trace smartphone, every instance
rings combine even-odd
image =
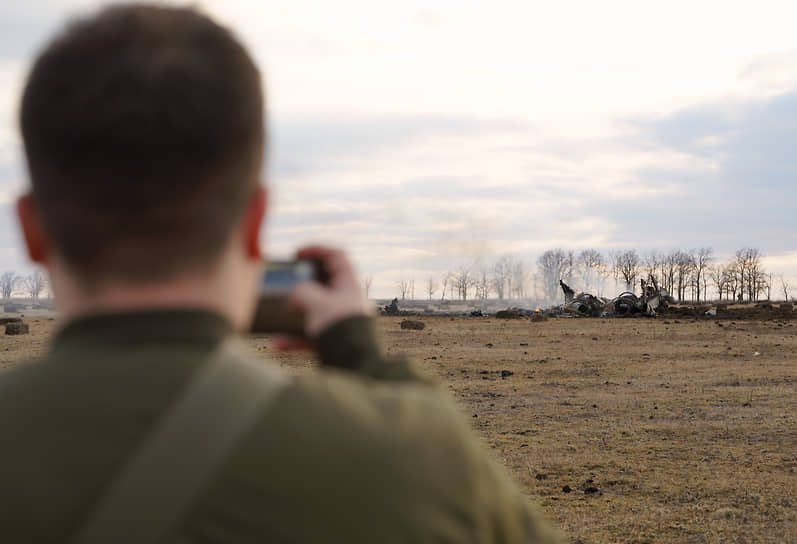
[[[258,302],[251,329],[255,333],[282,333],[303,336],[304,332],[304,321],[302,312],[289,306],[288,302],[290,293],[294,286],[301,281],[315,281],[321,283],[327,283],[327,278],[321,261],[310,259],[300,259],[291,261],[276,260],[267,262],[259,279],[258,288]]]

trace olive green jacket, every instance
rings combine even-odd
[[[322,364],[328,370],[289,380],[211,479],[212,483],[198,496],[169,539],[178,542],[452,542],[558,542],[556,535],[534,512],[503,472],[495,467],[445,393],[413,372],[407,361],[385,361],[377,346],[371,320],[351,317],[325,331],[316,342]],[[0,542],[65,542],[85,523],[107,487],[176,396],[232,332],[229,323],[218,315],[197,311],[155,311],[85,317],[67,324],[56,336],[51,352],[40,361],[19,366],[0,375]]]

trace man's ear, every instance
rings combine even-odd
[[[247,258],[257,260],[261,259],[260,235],[261,228],[265,215],[268,200],[266,187],[258,186],[250,198],[245,213],[242,224],[244,240],[244,248]]]
[[[19,197],[17,201],[17,214],[23,235],[28,255],[33,262],[40,264],[46,264],[50,250],[49,245],[42,220],[37,206],[31,194],[27,193]]]

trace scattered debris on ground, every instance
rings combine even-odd
[[[398,299],[394,298],[389,305],[384,306],[383,311],[384,315],[392,316],[396,316],[400,315],[400,312],[398,304]]]
[[[561,279],[560,284],[565,297],[565,304],[552,308],[551,311],[555,316],[569,313],[593,317],[606,317],[616,315],[638,315],[656,316],[658,311],[665,310],[668,305],[675,302],[666,290],[659,288],[654,278],[649,278],[649,281],[641,280],[642,296],[638,296],[630,291],[623,292],[613,299],[599,297],[586,293],[577,293]]]
[[[400,324],[401,329],[418,330],[422,330],[425,328],[425,324],[423,321],[413,320],[403,320]]]
[[[9,323],[20,323],[22,322],[22,318],[18,317],[3,317],[5,318],[0,318],[0,325],[6,325]]]
[[[10,322],[6,323],[5,330],[5,335],[16,335],[29,334],[29,326],[27,323],[23,323],[20,319],[19,321]]]

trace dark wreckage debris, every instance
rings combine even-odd
[[[657,309],[662,309],[674,301],[667,291],[658,287],[654,279],[651,278],[647,281],[641,280],[642,295],[638,296],[633,292],[625,291],[613,299],[598,297],[584,292],[576,294],[574,290],[560,279],[560,284],[565,297],[565,303],[561,306],[552,309],[552,313],[572,314],[596,317],[619,315],[629,315],[636,314],[650,316],[655,316]]]

